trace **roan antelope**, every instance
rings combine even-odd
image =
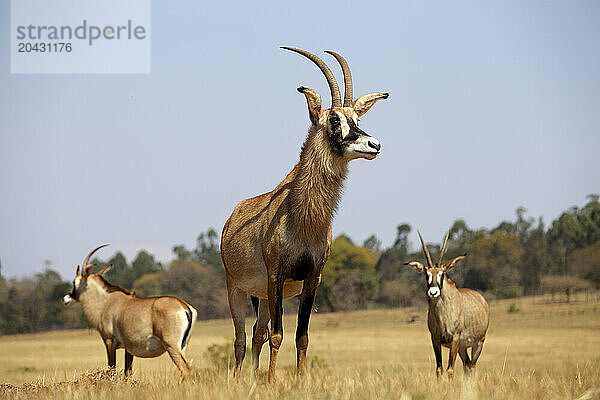
[[[336,52],[328,51],[340,64],[344,73],[345,91],[343,105],[338,85],[332,72],[320,58],[304,50],[288,47],[282,47],[306,57],[315,63],[326,77],[332,97],[332,108],[323,110],[320,94],[311,89],[299,86],[298,91],[306,96],[311,124],[300,154],[300,160],[283,181],[272,191],[239,203],[224,226],[221,243],[221,254],[225,268],[229,303],[235,330],[235,374],[239,374],[246,351],[245,317],[248,294],[259,299],[256,309],[257,315],[252,344],[252,353],[255,372],[258,368],[258,362],[268,323],[271,319],[269,381],[274,379],[277,356],[283,338],[282,315],[282,300],[301,293],[296,334],[297,360],[297,374],[303,376],[308,340],[308,325],[314,301],[321,278],[321,273],[329,254],[331,239],[331,221],[337,207],[350,160],[360,158],[372,160],[379,154],[381,146],[378,140],[370,136],[358,127],[358,118],[365,113],[379,100],[388,98],[388,93],[374,93],[365,95],[353,101],[351,73],[346,60]]]
[[[468,372],[475,367],[482,350],[489,324],[489,305],[479,292],[466,288],[458,289],[453,281],[447,277],[447,272],[454,268],[458,262],[465,258],[466,254],[454,258],[442,265],[442,258],[446,249],[449,231],[446,235],[440,254],[438,262],[433,266],[430,254],[419,232],[419,236],[427,262],[427,267],[417,261],[405,263],[424,275],[427,287],[428,305],[428,324],[436,360],[436,372],[439,377],[442,373],[442,361],[441,346],[449,348],[448,376],[452,377],[457,353],[461,356],[464,371]],[[467,352],[467,348],[472,348],[470,359]]]
[[[71,293],[64,295],[63,302],[67,306],[75,302],[82,303],[84,313],[94,328],[98,330],[105,344],[109,367],[114,368],[116,364],[116,349],[125,348],[125,376],[129,375],[132,370],[133,357],[152,358],[167,352],[184,377],[190,373],[190,366],[184,355],[184,349],[188,343],[196,320],[197,312],[192,306],[177,298],[166,296],[142,298],[122,287],[110,285],[102,276],[113,266],[107,267],[95,274],[91,273],[94,264],[87,264],[91,256],[99,249],[108,245],[102,245],[90,252],[84,261],[82,268],[78,266]]]

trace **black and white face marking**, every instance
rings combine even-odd
[[[425,272],[427,283],[427,295],[431,298],[436,298],[440,296],[444,281],[445,277],[443,271],[432,268],[428,268]]]
[[[82,277],[78,275],[79,276],[76,276],[73,282],[73,286],[72,291],[64,296],[63,297],[63,303],[66,307],[67,306],[77,301],[78,301],[79,293],[79,287],[81,283]]]
[[[329,135],[333,149],[339,155],[347,159],[363,158],[371,160],[377,157],[380,152],[381,146],[380,142],[363,131],[358,126],[358,116],[354,111],[351,119],[339,111],[331,110],[329,116],[328,120],[329,130]]]

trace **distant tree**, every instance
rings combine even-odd
[[[588,195],[589,202],[582,208],[578,216],[578,219],[585,232],[585,245],[590,245],[600,241],[600,208],[599,195],[595,194]]]
[[[200,264],[197,260],[175,260],[171,262],[165,272],[165,278],[162,285],[165,294],[174,295],[182,299],[187,301],[197,309],[199,319],[223,318],[229,315],[229,310],[224,280],[220,272],[213,267]]]
[[[64,283],[57,272],[50,270],[45,270],[44,272],[36,274],[35,278],[21,281],[10,289],[13,289],[9,297],[13,311],[18,310],[20,316],[16,318],[10,318],[7,322],[15,328],[12,333],[35,332],[45,329],[55,328],[60,326],[59,316],[62,310],[60,307],[60,299],[62,295],[57,296],[65,287]]]
[[[6,282],[6,281],[2,274],[2,265],[0,260],[0,334],[4,333],[4,327],[6,323],[5,316],[7,312],[8,288]]]
[[[530,230],[524,243],[522,244],[523,248],[522,258],[519,264],[521,280],[520,284],[523,288],[525,294],[535,294],[540,286],[540,279],[543,272],[548,269],[549,259],[549,251],[544,228],[543,218],[539,217],[537,228]]]
[[[393,245],[393,247],[398,249],[405,253],[408,253],[409,249],[408,236],[411,231],[411,227],[408,223],[404,223],[397,226],[397,234],[396,239]]]
[[[551,244],[557,245],[564,249],[565,255],[574,250],[583,246],[586,234],[577,217],[579,211],[576,206],[566,212],[562,213],[560,217],[552,223],[552,225],[548,232],[548,239]]]
[[[113,267],[112,271],[119,274],[120,273],[124,273],[128,270],[129,266],[126,259],[124,255],[119,251],[110,259],[109,260],[107,264],[112,265],[113,265]]]
[[[501,221],[500,224],[491,230],[491,233],[500,232],[502,232],[510,234],[516,234],[517,232],[517,227],[512,222],[506,221]]]
[[[411,280],[410,274],[406,274],[403,264],[407,260],[409,248],[408,236],[411,231],[411,228],[409,224],[404,223],[397,226],[397,235],[392,247],[387,249],[382,252],[375,266],[380,284],[388,280],[393,280],[402,279],[403,276]]]
[[[514,223],[506,221],[501,222],[498,226],[491,231],[492,234],[499,231],[510,234],[514,234],[518,236],[521,242],[526,242],[530,229],[533,225],[535,221],[533,217],[526,217],[527,209],[523,207],[516,208],[516,220]]]
[[[360,309],[366,307],[368,300],[376,298],[378,287],[378,281],[375,266],[378,256],[366,248],[354,245],[344,237],[337,237],[331,245],[331,253],[324,270],[317,300],[317,305],[326,310],[334,311]]]
[[[547,232],[547,240],[549,244],[553,262],[555,267],[551,272],[562,274],[570,273],[567,261],[568,256],[574,251],[595,243],[600,241],[600,204],[598,200],[599,195],[593,194],[588,196],[589,202],[581,209],[574,207],[561,214],[561,216],[553,222],[550,228]]]
[[[472,234],[472,232],[468,226],[465,220],[461,219],[457,219],[453,224],[450,229],[450,233],[449,238],[453,240],[468,240]]]
[[[534,217],[526,217],[527,209],[524,207],[519,207],[516,211],[517,219],[515,224],[517,229],[516,232],[520,239],[522,243],[526,241],[528,237],[529,232],[535,221]]]
[[[574,276],[550,275],[542,276],[541,280],[543,293],[551,293],[553,300],[556,293],[564,293],[566,297],[566,302],[569,303],[572,295],[577,292],[590,289],[592,285],[587,281]]]
[[[111,284],[123,286],[127,286],[131,283],[130,276],[130,268],[125,257],[121,252],[117,252],[113,257],[108,260],[108,262],[100,262],[96,260],[93,260],[94,264],[98,265],[98,267],[104,267],[108,265],[113,265],[112,269],[106,274],[106,278]]]
[[[162,295],[164,293],[164,289],[166,285],[166,275],[165,271],[157,271],[159,272],[147,273],[145,274],[133,282],[132,288],[137,295],[145,297]]]
[[[160,264],[156,262],[153,255],[144,250],[140,250],[135,258],[132,263],[132,269],[137,273],[141,274],[148,273],[152,273],[158,271],[160,268]]]
[[[575,273],[578,277],[586,280],[595,286],[596,289],[600,289],[600,240],[594,244],[574,251],[568,258],[569,269]]]
[[[368,249],[374,253],[379,253],[380,251],[381,245],[381,241],[376,237],[377,236],[373,234],[370,236],[364,241],[363,246],[364,247]]]
[[[8,297],[6,301],[0,303],[0,314],[2,317],[2,326],[0,326],[0,332],[4,334],[12,334],[26,332],[25,327],[27,323],[26,318],[21,311],[20,308],[23,303],[21,292],[13,282],[8,291]]]
[[[198,236],[196,248],[194,252],[195,259],[203,265],[207,265],[223,270],[222,265],[222,261],[220,256],[219,237],[217,233],[213,228],[209,228],[205,233],[202,233]]]
[[[397,280],[390,281],[383,281],[378,298],[378,302],[390,307],[406,307],[413,306],[417,304],[422,304],[426,303],[424,290],[416,283]],[[423,282],[420,283],[424,286]]]
[[[410,274],[408,269],[403,264],[409,260],[409,255],[400,248],[391,247],[382,252],[376,264],[376,270],[380,284],[386,281],[403,280],[416,281],[414,274]]]
[[[6,301],[7,297],[8,291],[6,280],[2,274],[2,265],[0,260],[0,302],[5,301]],[[0,316],[1,318],[1,313]]]
[[[354,241],[352,240],[350,236],[345,233],[341,233],[334,239],[343,239],[349,243],[353,245],[354,245]]]
[[[468,257],[462,269],[464,276],[464,285],[468,287],[484,291],[491,289],[495,286],[502,287],[518,286],[521,280],[519,268],[523,250],[520,244],[519,237],[515,234],[508,233],[497,229],[494,233],[478,236],[471,245]]]
[[[176,257],[176,259],[182,260],[186,260],[191,258],[192,257],[192,253],[188,250],[186,249],[184,245],[175,245],[172,250]]]
[[[161,270],[162,266],[160,263],[156,262],[153,256],[144,250],[140,250],[137,255],[133,262],[129,273],[127,279],[126,286],[131,287],[134,281],[141,277],[145,274],[150,274]]]

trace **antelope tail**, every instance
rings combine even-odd
[[[188,325],[184,333],[181,344],[181,349],[183,350],[186,345],[189,338],[189,334],[193,324],[192,317],[193,315],[190,309],[186,303],[186,311],[185,309],[186,316],[188,320]]]

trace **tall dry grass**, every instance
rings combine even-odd
[[[266,385],[265,369],[268,363],[268,344],[264,348],[258,380],[252,377],[248,357],[242,378],[235,381],[226,365],[232,342],[232,323],[228,320],[198,322],[187,353],[193,361],[193,374],[187,381],[180,383],[177,371],[167,356],[147,360],[135,358],[133,379],[122,379],[123,354],[119,351],[118,367],[122,369],[116,375],[103,368],[106,363],[104,349],[97,332],[91,331],[75,331],[0,337],[0,393],[6,398],[62,398],[105,399],[126,398],[161,399],[207,398],[305,399],[309,398],[472,399],[600,399],[600,304],[580,301],[569,304],[547,304],[540,299],[526,298],[514,301],[492,302],[491,326],[476,375],[464,377],[459,366],[454,380],[435,378],[433,353],[426,326],[424,309],[375,310],[358,312],[314,315],[311,322],[309,356],[310,372],[305,380],[297,381],[295,377],[294,316],[287,316],[284,322],[285,336],[279,359],[277,383]],[[249,317],[247,330],[250,335],[252,321]]]

